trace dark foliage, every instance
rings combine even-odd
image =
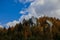
[[[27,20],[24,19],[23,22],[23,24],[19,23],[18,25],[17,23],[15,27],[9,27],[8,29],[4,28],[0,28],[0,40],[60,40],[60,20],[55,18],[49,17],[42,17],[38,19],[37,20],[37,27],[36,25],[31,27],[30,28],[30,23],[32,25],[33,24],[31,19]],[[52,22],[53,24],[51,28],[50,29],[50,25],[45,21],[48,20]],[[39,25],[39,23],[40,23],[40,24]]]

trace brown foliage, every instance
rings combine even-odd
[[[29,21],[24,20],[23,24],[20,23],[19,24],[16,24],[16,26],[15,27],[10,27],[7,29],[4,28],[4,29],[0,29],[0,34],[3,33],[2,35],[4,34],[6,36],[6,35],[9,36],[10,35],[12,37],[11,40],[13,37],[17,36],[17,40],[19,38],[21,39],[22,36],[22,39],[24,38],[24,39],[27,39],[32,37],[33,40],[33,37],[32,36],[36,37],[37,40],[40,38],[42,38],[40,40],[42,40],[43,38],[47,40],[50,39],[51,40],[51,39],[57,39],[60,38],[60,20],[59,19],[53,18],[52,17],[46,17],[45,15],[44,17],[40,17],[39,19],[37,19],[37,23],[38,25],[37,26],[32,26],[31,28],[29,24]],[[46,20],[48,20],[51,21],[53,24],[52,28],[49,27],[49,25],[46,23]],[[2,40],[4,36],[2,37]],[[8,35],[8,33],[10,34]],[[56,37],[56,36],[58,36]],[[37,37],[39,37],[37,38]],[[59,36],[58,35],[59,35]],[[57,37],[58,37],[58,38]]]

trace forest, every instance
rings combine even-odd
[[[35,17],[28,19],[30,20],[23,19],[22,23],[16,24],[13,28],[13,26],[8,28],[7,30],[4,26],[4,28],[0,28],[0,40],[60,40],[60,20],[58,18],[52,17],[47,17],[45,16],[43,17],[32,19]],[[33,20],[33,21],[32,22],[32,20]]]

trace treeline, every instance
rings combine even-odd
[[[2,28],[4,29],[0,28],[0,40],[60,40],[60,20],[55,18],[49,17],[40,17],[39,19],[35,19],[37,20],[35,25],[31,20],[32,19],[26,20],[24,19],[22,23],[16,24],[16,26],[14,27],[9,27],[8,29],[4,28]],[[51,24],[52,22],[52,25],[49,25]],[[48,23],[47,21],[48,19]],[[50,21],[50,24],[49,23]]]

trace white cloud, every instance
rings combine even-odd
[[[44,4],[44,0],[36,0],[32,3],[30,4],[33,5],[40,5],[38,4],[43,5]]]
[[[25,14],[25,11],[20,11],[20,14]]]
[[[28,2],[33,2],[35,0],[19,0],[20,3],[24,3],[24,4]]]
[[[10,27],[14,27],[15,25],[19,23],[19,21],[14,20],[13,22],[9,22],[6,24],[8,29],[9,25]]]
[[[24,15],[25,14],[28,12],[27,9],[24,9],[19,12],[19,13]]]
[[[60,9],[59,9],[55,11],[58,16],[59,15],[60,17]],[[57,14],[57,13],[58,13],[59,14]]]
[[[20,3],[24,4],[28,2],[33,2],[35,0],[14,0],[15,3],[21,2]]]
[[[27,19],[31,18],[31,15],[29,14],[27,15],[22,15],[19,20],[20,22],[24,20],[23,19],[29,20]]]
[[[33,16],[40,17],[38,16],[45,15],[55,17],[59,18],[60,17],[59,13],[60,15],[60,0],[35,0],[35,1],[31,3],[30,7],[28,8],[27,9],[29,13],[27,16],[29,16],[29,14]]]
[[[1,26],[0,24],[0,28],[3,28],[2,24]]]
[[[3,26],[0,22],[0,28],[3,28]]]
[[[36,17],[40,17],[45,15],[55,17],[59,18],[60,16],[60,0],[24,0],[26,1],[22,0],[20,0],[18,1],[24,3],[33,1],[29,7],[27,8],[25,8],[19,12],[22,14],[24,14],[20,17],[19,21],[22,21],[24,18],[27,19],[31,18],[32,16]],[[26,13],[27,12],[30,14],[25,15]]]

